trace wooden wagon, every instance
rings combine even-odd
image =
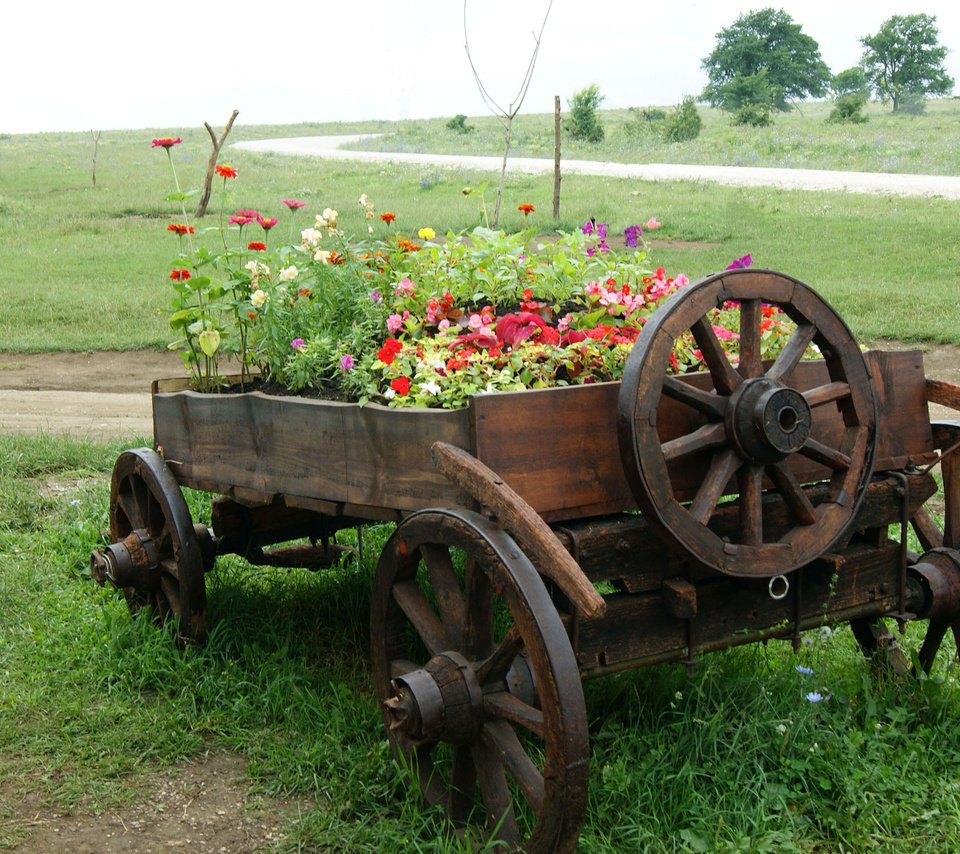
[[[635,345],[622,382],[475,396],[465,410],[402,410],[248,392],[200,395],[179,382],[156,382],[153,392],[155,448],[126,451],[116,463],[111,486],[110,546],[90,557],[93,575],[123,589],[133,610],[149,604],[160,617],[175,616],[183,637],[200,641],[206,632],[204,578],[218,554],[238,553],[254,564],[327,566],[341,559],[333,534],[375,519],[398,523],[378,562],[371,604],[371,664],[388,736],[430,803],[442,803],[453,827],[472,827],[534,852],[574,849],[586,804],[589,744],[582,680],[661,662],[694,662],[705,652],[770,638],[798,639],[806,629],[847,621],[866,653],[883,652],[895,668],[910,670],[884,619],[930,621],[917,660],[928,670],[946,633],[960,619],[960,421],[930,422],[928,401],[960,410],[960,388],[926,379],[920,352],[862,352],[846,326],[814,290],[780,273],[747,270],[714,275],[682,290],[651,317]],[[798,326],[775,361],[761,360],[763,305],[779,305]],[[739,354],[735,365],[727,358],[707,318],[711,308],[739,304]],[[674,341],[691,332],[709,370],[684,376],[666,372]],[[213,492],[212,529],[192,523],[180,487]],[[941,466],[945,504],[943,529],[924,506],[938,490],[932,469]],[[911,527],[923,553],[907,546]]]

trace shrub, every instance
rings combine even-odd
[[[645,108],[629,107],[631,118],[624,123],[624,130],[627,135],[641,137],[651,135],[660,136],[662,126],[667,117],[666,111],[658,108]]]
[[[475,130],[474,126],[467,125],[466,122],[467,116],[462,114],[457,114],[446,123],[446,128],[455,132],[462,134],[466,134]]]
[[[926,100],[922,92],[908,90],[903,92],[898,101],[898,111],[913,116],[924,114],[926,106]]]
[[[747,125],[755,127],[762,127],[769,126],[772,122],[770,115],[770,108],[768,104],[748,103],[750,104],[744,104],[737,109],[733,116],[733,123],[736,125]]]
[[[833,109],[826,120],[831,123],[865,123],[868,119],[861,111],[867,100],[867,92],[850,92],[837,98]]]
[[[702,120],[697,110],[692,96],[685,96],[680,104],[676,107],[663,126],[663,139],[668,142],[681,142],[696,139],[700,134],[702,127]]]
[[[597,143],[604,139],[604,130],[597,117],[596,111],[604,98],[596,84],[591,84],[573,95],[568,101],[570,113],[565,125],[565,129],[572,138]]]

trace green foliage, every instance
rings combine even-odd
[[[939,43],[939,31],[936,25],[936,17],[925,14],[895,15],[885,21],[877,33],[859,39],[865,49],[861,62],[870,85],[881,101],[892,101],[892,112],[898,112],[905,98],[914,102],[926,95],[947,95],[953,90],[954,80],[946,72],[944,65],[947,49]]]
[[[864,93],[869,95],[869,85],[865,73],[861,67],[855,66],[840,72],[833,77],[831,84],[831,90],[834,96],[838,98],[844,95],[855,93]]]
[[[592,143],[600,143],[604,137],[604,129],[597,116],[597,110],[604,98],[596,84],[591,84],[577,92],[568,101],[570,113],[565,122],[565,130],[573,139],[586,141]]]
[[[663,124],[663,138],[667,141],[673,143],[690,141],[698,137],[702,128],[702,120],[697,110],[693,96],[685,96],[682,101],[673,111]]]
[[[823,96],[830,80],[829,70],[821,58],[818,43],[812,38],[802,33],[802,29],[785,11],[766,8],[742,15],[730,26],[718,33],[715,49],[702,61],[702,67],[708,74],[709,82],[700,98],[717,107],[735,113],[747,104],[766,105],[770,110],[787,111],[791,100]]]
[[[733,115],[733,124],[738,125],[756,127],[764,127],[769,126],[772,122],[769,105],[762,103],[745,103],[736,109]]]
[[[867,118],[862,112],[868,97],[867,93],[860,91],[854,91],[839,96],[835,101],[835,105],[826,121],[833,123],[849,123],[858,124],[866,122]]]
[[[466,124],[467,116],[463,114],[457,114],[446,123],[446,128],[457,133],[462,134],[473,132],[475,128],[474,126]]]

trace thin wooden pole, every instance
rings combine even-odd
[[[561,174],[560,169],[561,147],[560,97],[559,95],[555,95],[555,141],[554,174],[553,217],[555,221],[558,221],[560,216],[560,196]]]

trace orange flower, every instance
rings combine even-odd
[[[176,281],[185,281],[190,279],[191,275],[189,271],[185,269],[173,269],[170,274],[170,279]]]
[[[232,166],[219,164],[214,168],[217,174],[225,179],[232,178],[237,178],[238,174],[238,170]]]
[[[380,215],[380,219],[386,224],[392,224],[396,219],[396,215],[391,212],[385,212]]]
[[[402,251],[406,253],[420,250],[421,246],[406,239],[399,239],[396,246]]]
[[[518,211],[522,212],[525,217],[531,213],[535,211],[535,206],[530,203],[523,203],[518,206]]]
[[[183,236],[187,234],[194,234],[194,228],[195,227],[180,223],[172,223],[167,225],[167,230],[175,233],[179,236]]]
[[[262,242],[255,241],[248,243],[247,249],[253,251],[266,251],[266,244]]]

